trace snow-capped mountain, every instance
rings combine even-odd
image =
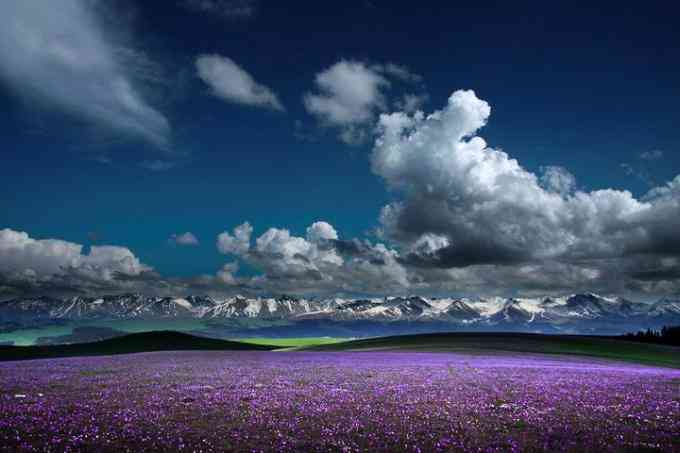
[[[306,299],[284,296],[276,298],[260,298],[237,296],[220,299],[200,296],[178,297],[151,297],[135,294],[60,299],[44,297],[19,299],[0,302],[0,325],[59,320],[74,321],[150,319],[198,319],[217,322],[235,320],[281,321],[300,323],[320,320],[337,323],[361,321],[385,323],[407,322],[423,330],[426,323],[436,324],[437,328],[489,330],[518,330],[544,332],[596,333],[618,331],[622,332],[680,322],[680,300],[662,299],[654,303],[640,303],[617,297],[606,297],[590,293],[560,297],[526,298],[427,298],[418,296],[363,299]]]

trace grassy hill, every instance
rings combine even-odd
[[[680,368],[680,347],[638,343],[609,337],[510,333],[435,333],[373,338],[299,348],[299,350],[312,351],[409,351],[436,352],[491,352],[495,351],[525,353],[562,354],[581,355],[648,364]]]
[[[513,353],[565,354],[595,357],[669,367],[680,368],[680,347],[632,342],[610,337],[508,333],[439,333],[383,337],[313,345],[319,340],[300,342],[298,338],[283,342],[272,338],[270,344],[266,338],[246,339],[242,341],[232,341],[202,337],[174,331],[153,331],[126,335],[94,342],[59,345],[29,346],[0,346],[0,361],[74,356],[107,355],[157,351],[188,350],[219,350],[266,351],[288,346],[297,346],[296,351],[345,351],[349,352],[372,351],[419,351],[424,352]],[[324,339],[331,342],[337,339]]]
[[[342,338],[326,337],[304,337],[282,338],[260,337],[244,337],[242,338],[235,338],[232,340],[236,341],[251,344],[265,345],[272,346],[277,346],[283,348],[302,347],[337,343],[347,340]]]
[[[201,337],[179,332],[169,331],[154,331],[126,335],[95,342],[59,345],[37,346],[0,346],[0,361],[76,356],[107,355],[157,351],[190,350],[269,350],[276,349],[276,346],[223,340]]]

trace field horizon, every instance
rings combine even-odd
[[[680,347],[635,342],[616,337],[577,335],[559,335],[504,332],[463,332],[433,333],[353,339],[318,337],[296,338],[238,338],[226,340],[173,331],[148,331],[117,336],[100,341],[67,344],[30,346],[0,346],[0,361],[23,360],[46,358],[137,353],[159,351],[208,350],[276,350],[290,352],[417,352],[440,353],[449,352],[476,354],[483,353],[563,355],[588,357],[674,368],[680,368]]]

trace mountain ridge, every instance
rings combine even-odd
[[[503,329],[542,332],[595,332],[600,325],[608,331],[627,331],[667,324],[680,323],[680,300],[664,298],[652,303],[635,302],[621,297],[605,297],[590,292],[559,297],[549,296],[534,298],[515,297],[467,298],[430,298],[419,296],[390,296],[382,298],[365,298],[347,299],[335,298],[253,297],[235,296],[223,298],[204,296],[170,297],[145,296],[140,294],[107,295],[98,297],[78,296],[63,299],[46,297],[21,298],[0,302],[0,324],[62,320],[79,321],[173,319],[196,319],[205,321],[248,320],[297,322],[311,320],[325,320],[340,323],[344,322],[367,321],[383,323],[402,322],[422,323],[436,322],[470,330],[492,330]]]

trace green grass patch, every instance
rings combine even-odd
[[[235,338],[232,340],[251,344],[264,345],[269,345],[283,347],[301,347],[334,344],[348,340],[344,338],[324,337],[311,337],[287,338],[251,337],[253,338]]]

